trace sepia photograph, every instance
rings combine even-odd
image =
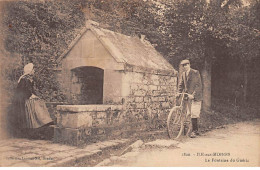
[[[260,167],[260,14],[260,0],[255,0],[0,0],[0,167],[210,167]]]

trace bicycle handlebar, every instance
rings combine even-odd
[[[178,96],[177,94],[176,99],[180,98],[181,96],[181,101],[180,106],[184,105],[183,104],[183,101],[186,100],[190,99],[188,98],[188,94],[189,96],[190,94],[183,92],[182,93],[178,93]]]
[[[186,94],[186,96],[191,94],[187,93],[183,93],[185,92],[181,93],[177,93],[176,98],[181,96],[185,96]]]
[[[181,94],[187,94],[188,95],[190,93],[186,93],[182,92],[183,93],[176,93],[180,95]]]

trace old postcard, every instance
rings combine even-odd
[[[259,53],[259,2],[252,0],[109,0],[11,0],[9,1],[0,1],[0,21],[1,89],[0,167],[7,167],[260,167],[260,97],[259,86],[260,82]]]

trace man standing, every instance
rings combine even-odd
[[[191,136],[189,137],[193,138],[195,137],[199,134],[198,131],[198,119],[200,115],[202,99],[202,88],[201,77],[199,71],[194,69],[191,69],[190,65],[190,61],[186,59],[181,61],[180,65],[182,65],[184,69],[184,71],[181,77],[181,79],[178,86],[178,91],[180,95],[183,92],[188,93],[187,98],[188,96],[188,108],[187,110],[190,115],[191,113],[192,131]]]

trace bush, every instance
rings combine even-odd
[[[8,2],[3,10],[4,16],[3,20],[4,24],[8,26],[8,28],[5,33],[7,35],[4,41],[4,47],[8,52],[20,54],[20,67],[18,68],[9,67],[6,71],[7,71],[5,83],[13,87],[14,83],[9,81],[11,79],[17,81],[22,72],[22,66],[30,62],[34,63],[35,67],[35,80],[37,88],[37,95],[47,101],[64,101],[66,99],[58,85],[55,77],[55,73],[52,69],[57,65],[56,60],[60,55],[68,46],[78,33],[80,31],[81,27],[85,25],[85,18],[81,9],[84,4],[81,0],[73,1],[66,0],[58,1],[50,1],[46,0],[37,2],[33,1],[26,1]],[[9,73],[11,73],[17,76],[15,77]],[[14,63],[14,65],[18,65],[18,63]]]

